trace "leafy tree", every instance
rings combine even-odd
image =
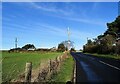
[[[92,42],[90,38],[87,42],[88,45],[91,45],[92,43]]]
[[[58,51],[60,51],[64,52],[66,49],[66,48],[63,43],[60,43],[58,46]]]
[[[32,44],[27,44],[23,46],[22,49],[28,50],[29,49],[35,49],[35,46]]]
[[[120,50],[120,46],[119,48],[120,45],[118,45],[114,46],[115,43],[116,45],[116,39],[120,38],[120,16],[118,16],[115,21],[111,22],[112,23],[107,23],[107,28],[108,28],[104,33],[103,35],[99,35],[96,39],[93,40],[95,41],[92,41],[89,39],[86,45],[83,46],[83,52],[96,53],[102,53],[107,54],[116,53],[116,52],[120,54],[119,52]]]
[[[113,35],[117,37],[118,33],[120,33],[120,16],[118,16],[115,21],[111,22],[112,23],[107,23],[107,28],[108,28],[106,32],[104,33],[105,35],[109,34]]]
[[[69,51],[74,52],[76,51],[74,48],[70,48],[72,49]]]

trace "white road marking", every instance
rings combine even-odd
[[[111,65],[102,61],[99,61],[99,62],[109,66],[118,70],[120,70],[118,67]]]

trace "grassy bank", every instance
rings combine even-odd
[[[91,53],[84,53],[86,54],[90,54],[94,56],[106,58],[119,59],[120,61],[120,55],[115,55],[105,54],[101,54],[93,53],[95,54]]]
[[[73,75],[73,71],[74,61],[72,57],[72,55],[71,57],[69,53],[69,55],[70,57],[65,60],[62,65],[58,74],[54,76],[52,80],[56,82],[61,82],[66,83],[64,82],[70,81]]]
[[[14,52],[10,53],[6,52],[3,52],[2,55],[2,61],[3,59],[2,64],[2,74],[3,78],[2,76],[3,81],[6,81],[17,78],[19,74],[23,73],[25,69],[25,66],[26,62],[32,62],[33,68],[34,69],[38,67],[41,62],[45,62],[49,60],[49,59],[53,59],[62,54],[63,53],[53,52],[46,53],[34,52],[30,52],[18,53]]]

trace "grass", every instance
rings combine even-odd
[[[35,69],[39,66],[40,62],[44,62],[50,60],[48,59],[53,59],[62,54],[63,53],[53,52],[46,53],[34,52],[30,52],[18,53],[14,52],[10,53],[6,52],[2,52],[2,60],[3,58],[2,65],[2,77],[3,81],[8,81],[12,79],[17,79],[18,75],[19,75],[24,72],[25,68],[26,61],[27,62],[32,62],[33,68],[34,69]]]
[[[93,54],[89,53],[84,53],[86,54],[90,54],[94,56],[100,57],[107,58],[117,59],[120,60],[120,55],[113,55],[107,54],[103,54],[91,53]]]
[[[63,62],[63,63],[60,69],[60,73],[59,71],[58,74],[54,76],[52,80],[56,82],[61,82],[66,83],[66,82],[71,80],[73,75],[73,70],[74,60],[73,60],[72,56],[68,55],[71,57],[67,59]]]

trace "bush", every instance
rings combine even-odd
[[[64,52],[66,49],[63,43],[62,43],[58,45],[58,47],[57,51],[62,52]]]
[[[72,47],[70,51],[72,52],[76,52],[77,51],[73,48]]]

